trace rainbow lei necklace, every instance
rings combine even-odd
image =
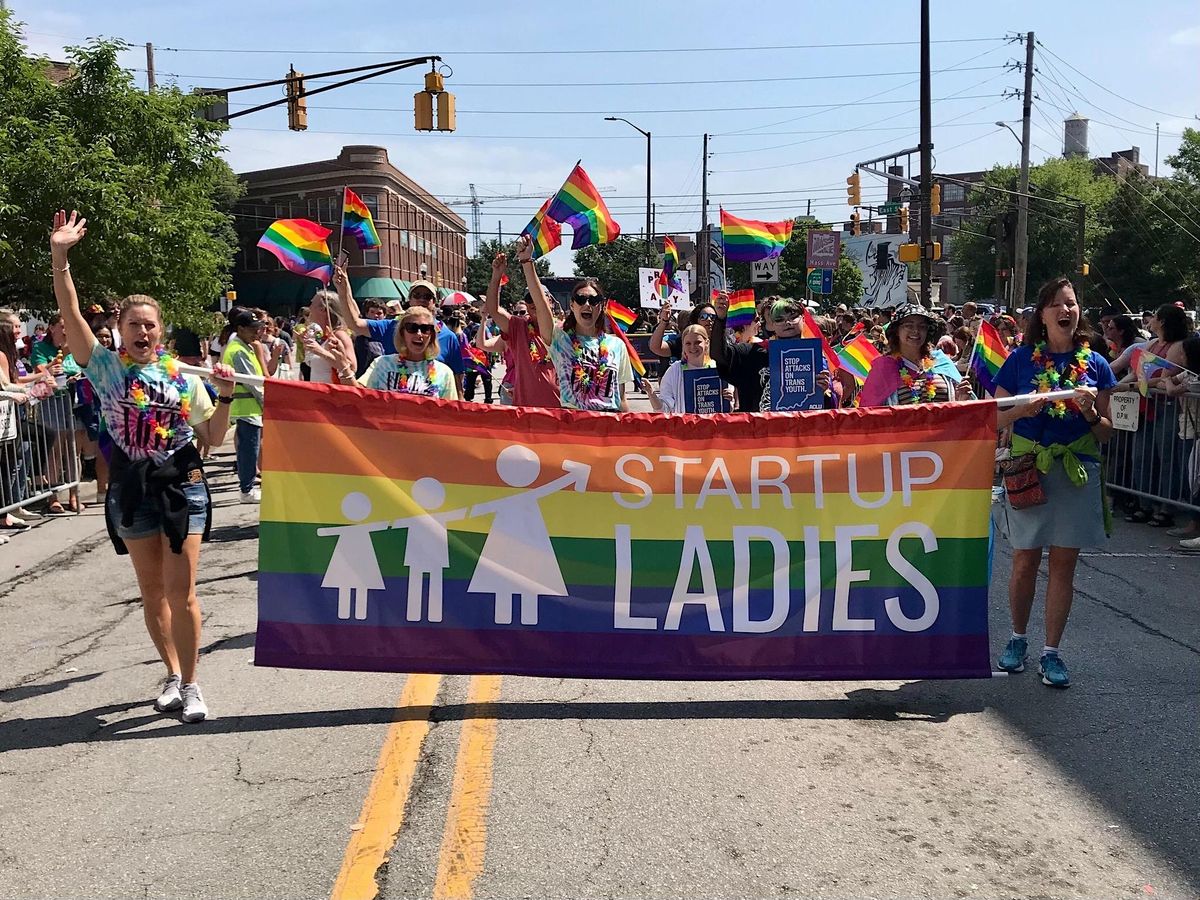
[[[160,365],[177,391],[180,401],[179,414],[183,423],[190,422],[190,404],[187,380],[179,370],[174,357],[161,345],[155,348],[156,360],[144,365]],[[129,396],[139,412],[146,414],[150,407],[150,401],[142,381],[136,374],[130,375],[133,369],[139,366],[123,347],[119,352],[119,358],[126,371],[129,382]],[[168,427],[164,422],[153,415],[149,415],[147,421],[152,433],[165,442],[169,442],[177,432],[177,427]]]
[[[1056,365],[1051,355],[1046,353],[1046,342],[1042,341],[1035,345],[1031,358],[1035,366],[1042,365],[1042,370],[1033,375],[1033,383],[1037,393],[1048,393],[1055,390],[1066,390],[1076,388],[1086,375],[1088,362],[1090,358],[1090,346],[1088,342],[1083,342],[1071,361],[1061,370]],[[1074,400],[1068,401],[1058,400],[1050,404],[1046,411],[1051,416],[1057,418],[1065,418],[1068,413],[1079,414],[1078,407]]]
[[[435,360],[425,360],[423,373],[426,383],[425,394],[434,395],[438,392],[435,382],[436,371]],[[398,391],[405,393],[419,393],[409,389],[410,377],[415,384],[415,373],[410,373],[406,368],[399,373],[398,386]],[[404,360],[406,366],[411,362]]]
[[[910,392],[910,403],[932,402],[936,399],[938,380],[939,376],[933,372],[934,362],[932,358],[926,357],[921,360],[920,385],[916,384],[918,380],[913,374],[907,362],[901,358],[900,377],[903,384]]]
[[[597,359],[594,366],[587,365],[585,361],[585,348],[576,334],[572,333],[570,337],[573,357],[572,372],[573,383],[583,386],[589,385],[595,375],[607,368],[607,364],[610,354],[601,334],[597,336],[598,344]]]

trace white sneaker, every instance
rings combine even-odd
[[[240,502],[248,504],[257,504],[261,502],[261,490],[258,488],[253,488],[247,492],[240,492]]]
[[[154,708],[161,713],[180,709],[183,705],[180,689],[181,683],[181,677],[177,674],[172,674],[163,680],[161,693],[154,703]]]
[[[1179,540],[1179,545],[1180,549],[1188,551],[1200,551],[1200,537]]]
[[[182,709],[182,722],[187,723],[196,723],[204,720],[208,714],[208,710],[197,683],[189,683],[181,685]]]

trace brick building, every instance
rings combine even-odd
[[[343,187],[350,187],[370,209],[383,246],[362,252],[350,237],[343,244],[350,257],[349,273],[356,298],[404,299],[412,282],[423,277],[438,285],[443,295],[464,288],[466,272],[466,224],[461,217],[390,163],[386,148],[374,146],[344,146],[337,158],[239,174],[247,192],[235,209],[239,246],[233,275],[239,303],[264,307],[274,313],[295,309],[308,300],[319,286],[316,280],[285,272],[272,255],[257,248],[258,239],[273,220],[284,218],[307,218],[334,230],[329,240],[332,254],[337,254]]]

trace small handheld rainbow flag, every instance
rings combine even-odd
[[[616,323],[622,332],[627,332],[637,319],[637,314],[622,304],[612,299],[608,299],[606,309],[609,315]]]
[[[481,374],[489,374],[491,369],[487,355],[484,351],[466,341],[460,344],[463,363],[469,368]]]
[[[841,342],[843,345],[847,344],[855,338],[865,330],[864,322],[858,321],[843,338]]]
[[[837,352],[842,367],[852,375],[860,385],[866,380],[873,363],[881,354],[865,335],[860,334],[853,340],[841,347]]]
[[[633,371],[640,377],[645,377],[646,370],[639,355],[629,339],[620,323],[612,314],[612,308],[616,306],[629,312],[624,306],[610,299],[606,303],[606,312],[611,332],[623,342]]]
[[[272,223],[257,243],[258,247],[272,253],[286,270],[301,275],[318,279],[324,284],[328,284],[332,277],[332,260],[327,241],[332,231],[314,222],[304,219],[281,219]]]
[[[545,214],[558,222],[571,225],[573,232],[572,249],[579,249],[585,246],[610,243],[620,234],[620,229],[593,183],[578,162],[560,189],[550,202]]]
[[[1139,392],[1145,397],[1148,393],[1149,387],[1149,378],[1156,377],[1158,373],[1171,374],[1182,371],[1182,367],[1160,356],[1142,348],[1136,348],[1131,355],[1131,369],[1136,373]]]
[[[735,292],[730,296],[726,320],[726,327],[730,329],[739,329],[749,324],[754,320],[756,313],[756,301],[753,289],[743,289]]]
[[[344,191],[344,197],[342,223],[342,232],[351,234],[356,241],[359,248],[364,250],[380,247],[381,243],[369,209],[356,193],[347,187]]]
[[[772,223],[740,218],[726,212],[721,208],[720,213],[722,238],[726,260],[734,262],[750,262],[779,257],[791,236],[794,224],[793,220]]]
[[[664,301],[669,297],[672,291],[682,291],[682,285],[675,273],[679,266],[680,258],[675,242],[669,237],[664,237],[663,265],[657,281],[660,295]]]
[[[803,309],[802,337],[819,339],[822,345],[823,353],[830,373],[837,373],[840,369],[840,359],[831,346],[809,309]]]
[[[523,229],[521,233],[530,237],[532,244],[532,257],[536,259],[557,248],[561,243],[561,227],[558,221],[547,215],[547,211],[551,204],[553,198],[548,198],[527,226]]]
[[[983,321],[980,325],[971,359],[971,367],[976,376],[981,388],[986,394],[994,396],[996,385],[995,380],[1009,354],[997,330],[989,322]]]

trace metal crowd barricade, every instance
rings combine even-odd
[[[1173,507],[1200,512],[1200,395],[1192,393],[1174,397],[1154,388],[1145,398],[1139,398],[1136,407],[1136,430],[1115,430],[1105,449],[1107,487],[1114,492]]]
[[[79,465],[73,395],[70,390],[61,390],[44,400],[30,398],[24,403],[17,402],[18,394],[0,390],[0,515],[49,497],[79,484]]]

